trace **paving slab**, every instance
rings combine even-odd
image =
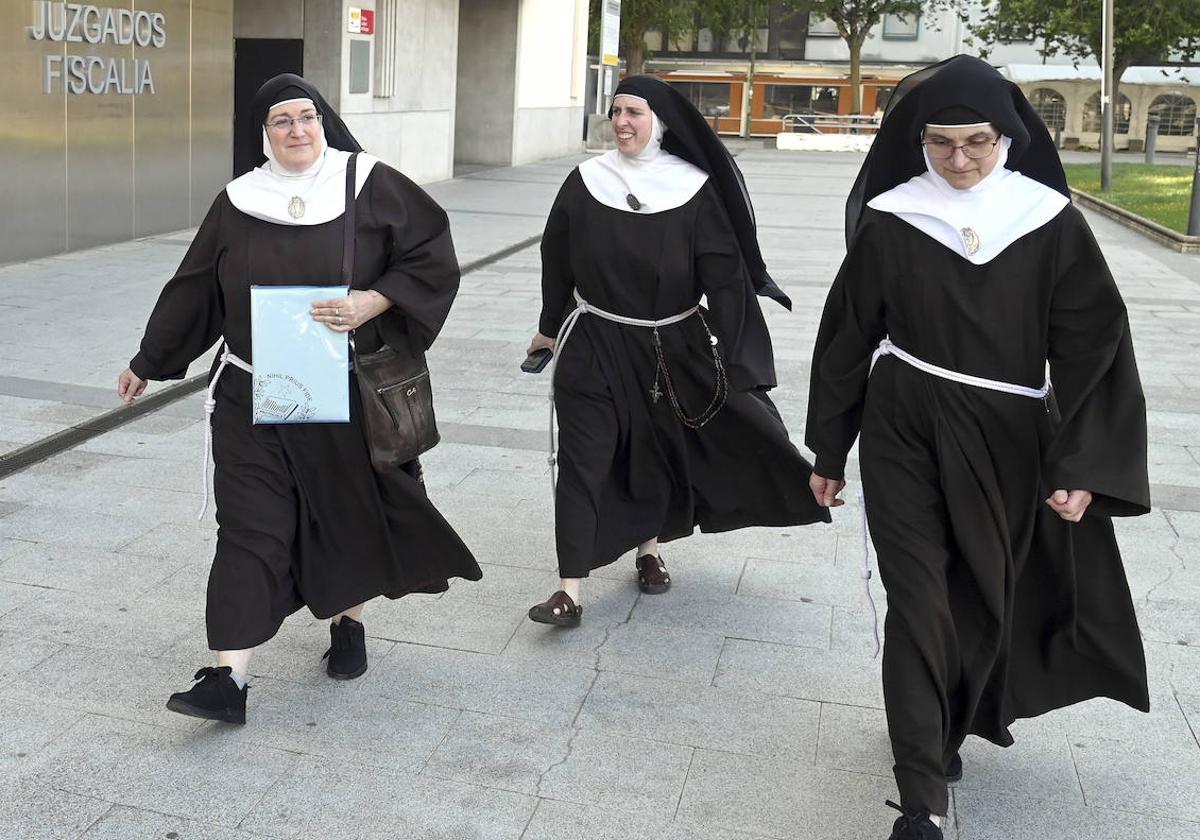
[[[1091,840],[1195,840],[1197,823],[1123,812],[1104,803],[1083,806],[1005,795],[1000,793],[962,790],[955,793],[956,816],[959,829],[959,840]]]
[[[627,840],[652,837],[658,840],[750,840],[763,836],[730,831],[707,823],[684,819],[663,820],[613,809],[606,809],[544,799],[539,802],[538,808],[525,834],[525,838],[561,838],[565,840]]]
[[[4,780],[5,794],[0,800],[0,838],[7,840],[75,840],[113,807],[108,801],[51,788],[30,780]]]
[[[536,796],[547,771],[563,762],[570,753],[573,736],[578,736],[579,730],[479,712],[463,711],[420,771],[425,775]]]
[[[740,639],[727,639],[712,683],[716,685],[816,701],[883,708],[880,660],[852,654],[841,648],[809,648]]]
[[[539,780],[538,795],[543,798],[604,807],[668,819],[675,815],[693,757],[693,749],[666,744],[659,741],[578,731],[569,742],[567,755],[547,770]]]
[[[452,708],[498,714],[560,726],[571,725],[597,674],[587,667],[563,667],[547,670],[534,663],[506,661],[483,654],[399,643],[381,662],[374,664],[362,680],[380,694]]]
[[[79,840],[146,840],[254,840],[265,840],[269,835],[248,833],[244,831],[216,826],[201,821],[184,819],[157,813],[147,810],[122,806],[114,806],[80,836]]]
[[[290,773],[270,788],[239,826],[247,830],[283,838],[351,837],[368,840],[519,840],[537,804],[533,797],[391,770],[347,765],[331,765],[321,759],[302,757]],[[327,796],[330,790],[338,790],[338,797]]]
[[[297,758],[294,754],[250,744],[231,727],[222,731],[181,732],[147,724],[89,715],[70,728],[63,736],[38,753],[24,777],[43,786],[115,804],[122,804],[234,828],[252,810],[254,803],[292,768]]]
[[[832,840],[860,840],[883,835],[895,814],[884,807],[883,800],[891,795],[892,781],[872,776],[780,762],[773,759],[700,749],[694,758],[679,811],[680,816],[695,822],[777,839],[804,837]]]
[[[369,686],[326,679],[316,686],[305,686],[255,677],[253,684],[256,701],[243,735],[247,740],[277,749],[324,758],[329,766],[364,765],[414,772],[420,770],[449,732],[459,714],[457,710],[373,695]]]
[[[777,757],[781,763],[811,763],[815,755],[820,705],[809,701],[756,695],[717,687],[699,688],[695,686],[616,673],[600,673],[576,721],[581,728],[617,734],[628,734],[680,745]]]
[[[1101,803],[1114,809],[1151,816],[1188,820],[1200,826],[1200,754],[1194,739],[1157,738],[1134,741],[1081,737],[1069,739],[1083,794],[1088,802]]]

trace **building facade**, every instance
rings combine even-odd
[[[280,72],[298,72],[320,88],[366,149],[421,183],[452,177],[456,166],[507,166],[582,149],[588,0],[107,0],[109,5],[13,0],[0,5],[0,54],[5,55],[8,73],[0,97],[6,119],[0,122],[0,163],[10,175],[10,199],[0,211],[0,264],[197,225],[224,184],[251,166],[248,153],[233,140],[256,128],[245,124],[249,103],[261,82]]]
[[[778,2],[771,3],[755,41],[754,79],[747,83],[750,55],[749,39],[715,34],[697,19],[694,33],[649,33],[646,43],[653,56],[647,67],[681,89],[724,133],[740,133],[744,99],[748,94],[752,134],[770,135],[785,130],[783,116],[799,115],[818,125],[823,117],[844,117],[851,114],[848,47],[832,22],[804,12],[787,13]],[[1043,58],[1033,40],[990,45],[988,60],[1019,84],[1065,147],[1096,147],[1099,142],[1099,67],[1093,62],[1076,68],[1072,59],[1062,56]],[[896,84],[908,73],[957,54],[979,52],[967,26],[954,11],[945,10],[913,19],[889,14],[871,31],[862,48],[861,114],[880,114]],[[1140,67],[1127,70],[1121,86],[1115,147],[1139,150],[1144,145],[1149,115],[1159,115],[1158,149],[1178,151],[1196,148],[1195,115],[1200,96],[1200,68]]]

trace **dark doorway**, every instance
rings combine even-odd
[[[250,124],[250,105],[257,90],[264,82],[276,75],[287,72],[303,75],[303,39],[266,39],[236,38],[235,44],[234,91],[234,123],[233,176],[237,177],[253,168],[260,149],[259,133]]]

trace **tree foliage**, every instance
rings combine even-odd
[[[981,55],[986,58],[996,44],[1009,40],[1037,40],[1039,52],[1045,57],[1064,55],[1079,61],[1093,59],[1101,64],[1103,1],[1099,0],[1057,0],[1051,4],[1044,0],[979,0],[982,9],[975,17],[965,8],[960,13]],[[1184,61],[1193,59],[1200,48],[1200,0],[1123,0],[1114,4],[1114,88],[1125,69],[1131,66],[1164,62],[1173,54]]]
[[[1078,60],[1094,59],[1099,63],[1102,50],[1103,0],[1057,0],[1053,4],[1041,0],[979,0],[982,14],[974,20],[967,9],[962,12],[965,23],[979,45],[981,54],[986,57],[998,42],[1016,39],[1038,39],[1038,51],[1045,57],[1065,55]],[[1124,0],[1114,4],[1114,64],[1125,66],[1161,62],[1177,51],[1184,60],[1192,59],[1200,46],[1200,0]]]
[[[894,14],[909,18],[956,5],[959,0],[810,0],[807,5],[812,13],[832,21],[837,27],[839,35],[847,44],[850,54],[850,78],[852,98],[851,112],[858,114],[861,110],[861,52],[863,44],[873,28],[880,24],[886,14]]]
[[[622,0],[620,26],[620,54],[626,61],[627,71],[630,75],[643,73],[645,62],[650,56],[645,44],[646,34],[650,32],[686,32],[693,28],[699,0]],[[602,0],[590,0],[589,32],[592,49],[599,52],[599,30]]]

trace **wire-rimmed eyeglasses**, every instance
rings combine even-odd
[[[922,142],[931,158],[938,159],[947,159],[953,156],[955,150],[961,149],[966,157],[973,159],[982,159],[988,157],[999,141],[1000,137],[977,138],[961,144],[956,144],[947,138],[936,136],[925,138]]]
[[[265,123],[266,127],[272,131],[281,134],[290,130],[293,124],[299,124],[302,129],[307,129],[315,123],[319,123],[322,118],[320,114],[315,112],[311,112],[303,114],[296,118],[280,117]]]

